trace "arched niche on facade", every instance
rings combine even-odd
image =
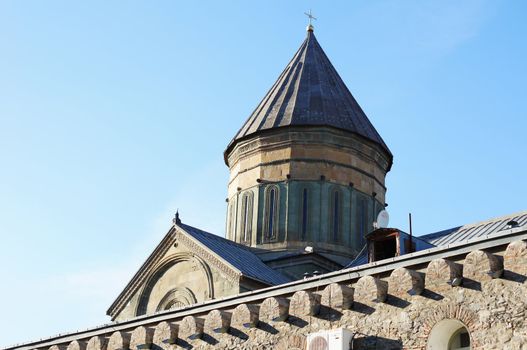
[[[136,314],[137,316],[147,314],[151,314],[155,312],[185,306],[214,298],[212,274],[209,266],[203,259],[190,253],[179,253],[170,256],[161,261],[155,270],[148,279],[141,292]]]
[[[445,319],[438,322],[432,329],[428,338],[426,350],[467,350],[471,349],[471,339],[467,327],[460,321],[456,319]]]

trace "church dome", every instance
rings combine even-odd
[[[392,154],[347,87],[331,63],[318,42],[312,30],[308,30],[306,38],[290,62],[274,84],[232,140],[226,150],[227,155],[239,140],[246,139],[256,134],[278,128],[310,126],[328,126],[353,133],[372,141],[378,145],[392,158]]]

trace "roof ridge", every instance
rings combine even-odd
[[[205,234],[210,236],[215,239],[219,239],[226,242],[227,243],[238,247],[246,250],[254,254],[254,253],[249,247],[226,238],[207,231],[201,229],[191,225],[181,223],[179,226],[186,226]]]

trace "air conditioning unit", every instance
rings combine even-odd
[[[349,350],[351,346],[352,338],[353,340],[354,333],[347,329],[343,328],[337,328],[339,329],[321,331],[307,335],[307,350]]]

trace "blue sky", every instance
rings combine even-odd
[[[304,40],[306,22],[303,12],[311,8],[316,16],[315,34],[333,63],[394,154],[394,165],[387,178],[387,197],[392,225],[407,230],[407,214],[412,211],[415,233],[421,234],[525,210],[525,185],[527,46],[526,1],[365,1],[230,1],[226,2],[126,1],[0,1],[0,234],[3,250],[0,259],[4,316],[0,320],[0,346],[93,326],[109,321],[104,311],[166,232],[177,207],[184,221],[223,236],[228,168],[223,164],[222,151]]]

